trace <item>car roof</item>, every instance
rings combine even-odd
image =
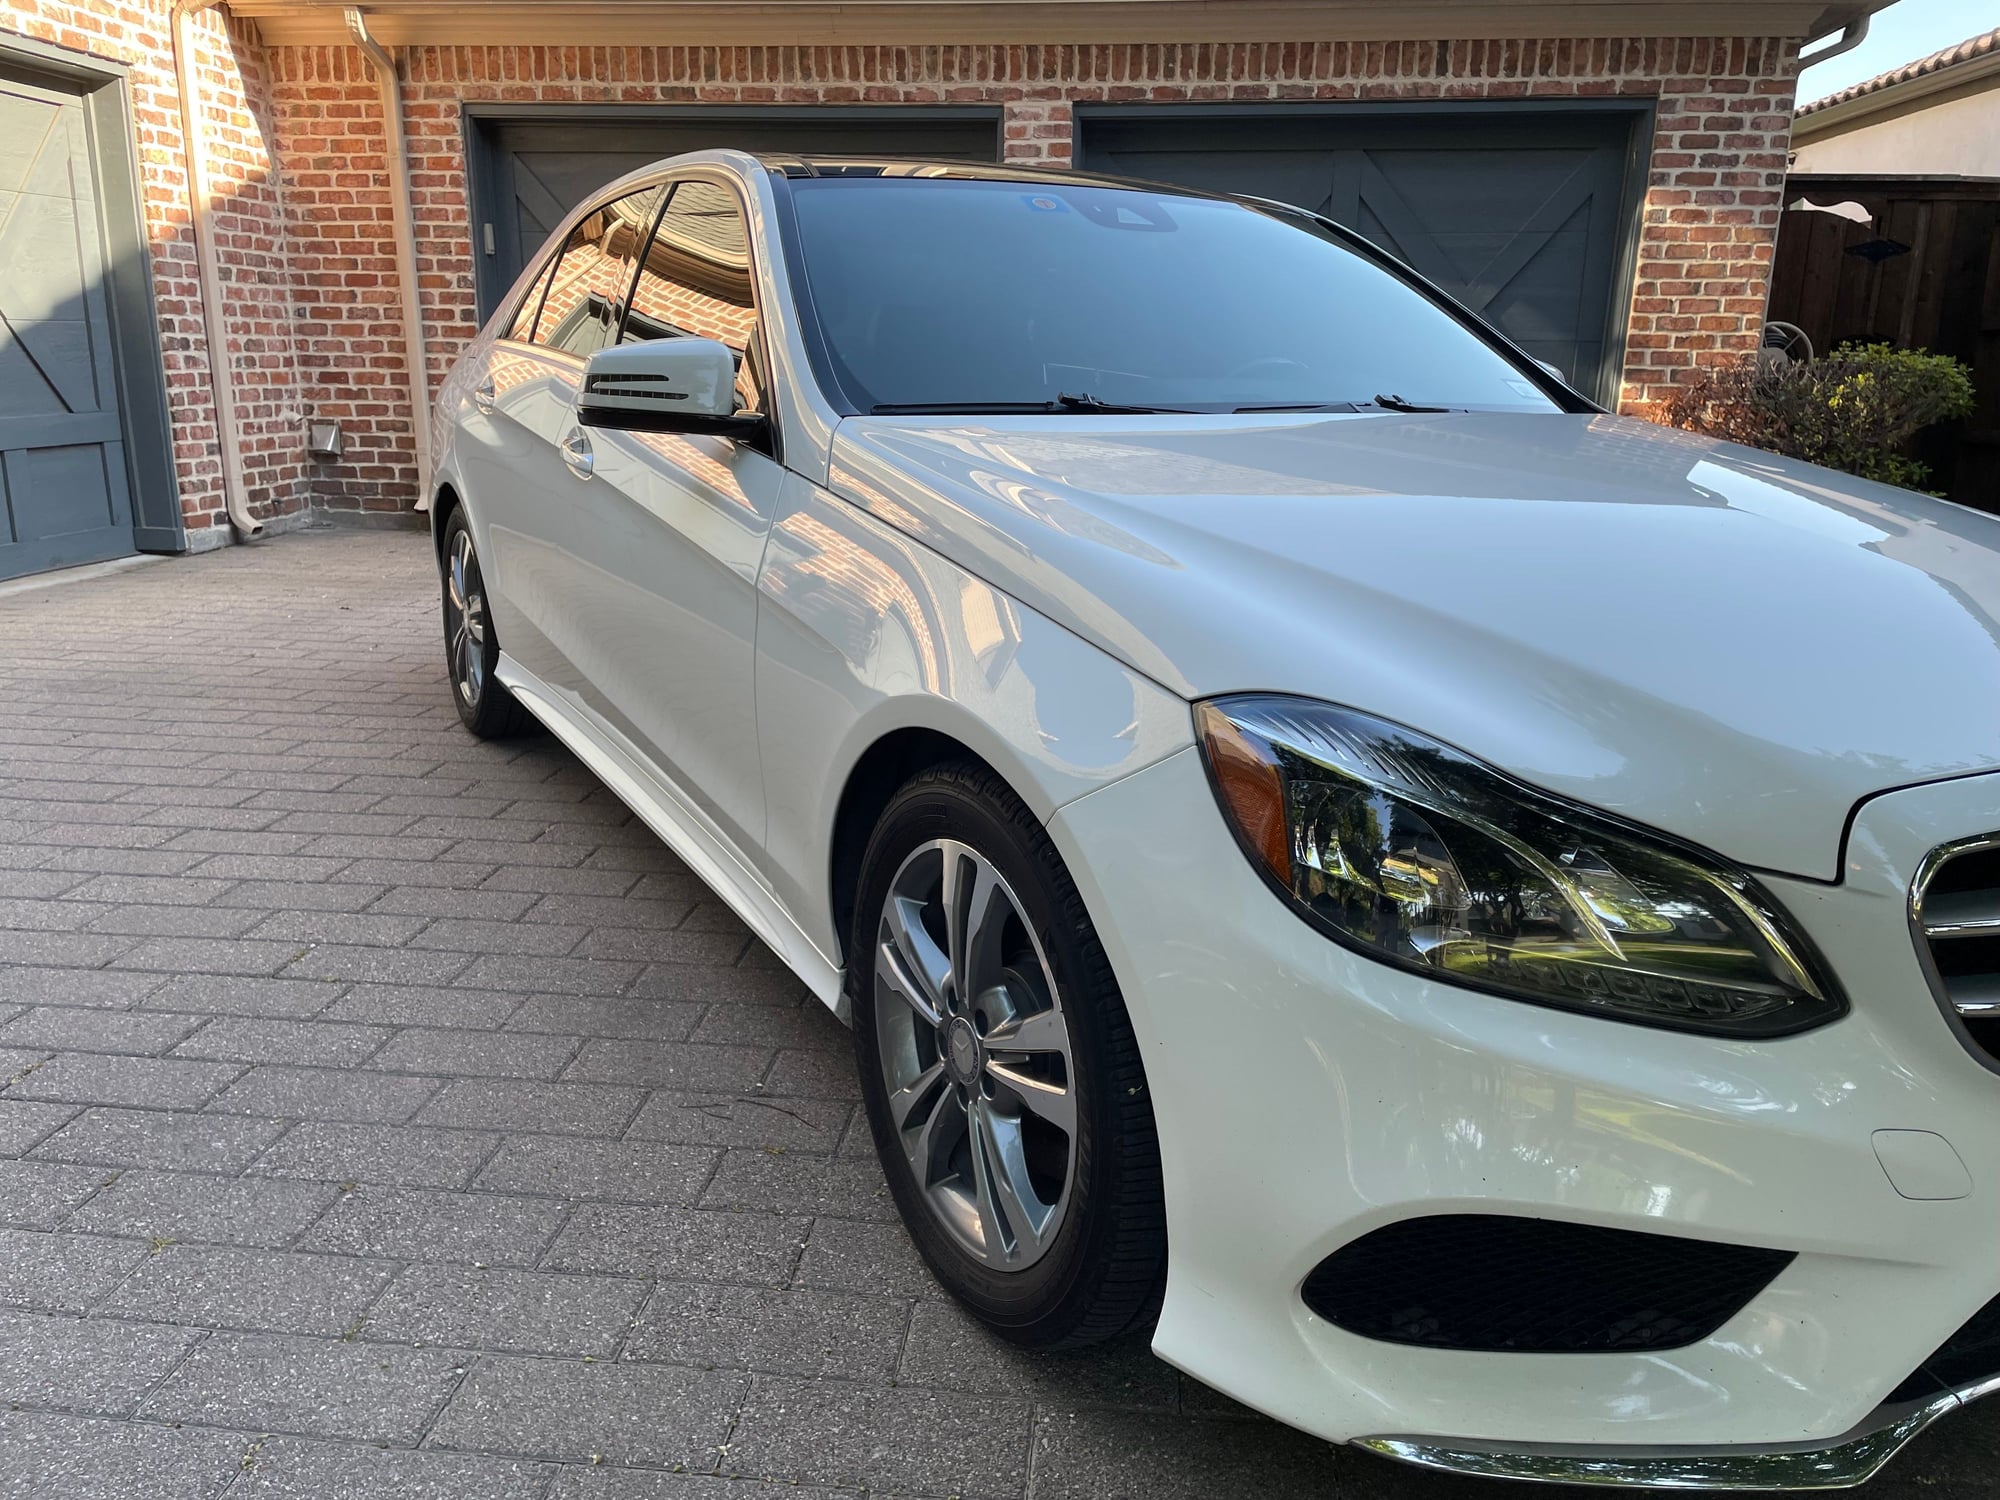
[[[1068,168],[941,158],[864,155],[806,155],[778,152],[751,152],[752,156],[773,174],[793,179],[840,177],[894,177],[915,179],[976,180],[1042,184],[1055,183],[1156,192],[1179,196],[1240,201],[1224,195],[1181,186]]]

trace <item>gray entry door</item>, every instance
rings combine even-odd
[[[0,577],[101,560],[134,551],[132,515],[105,284],[103,237],[84,104],[75,96],[0,78],[0,495]]]
[[[555,118],[474,118],[474,231],[480,313],[486,317],[568,211],[592,192],[621,175],[682,152],[721,148],[801,154],[890,155],[994,161],[1000,144],[998,108],[748,107],[737,108],[671,107],[640,116],[612,107]]]
[[[1495,324],[1535,357],[1556,365],[1585,392],[1615,394],[1615,372],[1608,368],[1621,257],[1637,210],[1626,189],[1635,115],[1624,111],[1523,109],[1486,112],[1287,111],[1281,106],[1254,114],[1148,116],[1135,109],[1081,117],[1082,159],[1088,168],[1211,190],[1266,197],[1311,209],[1364,234]]]

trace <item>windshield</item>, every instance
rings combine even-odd
[[[1418,291],[1348,247],[1312,229],[1236,203],[1121,188],[979,180],[846,177],[792,180],[799,250],[834,381],[860,411],[1158,409],[1200,411],[1362,405],[1550,412],[1561,409],[1510,361]]]

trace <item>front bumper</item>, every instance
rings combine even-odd
[[[1891,1392],[2000,1288],[2000,1084],[1946,1026],[1919,967],[1907,924],[1908,882],[1926,850],[1949,839],[2000,827],[2000,777],[1975,778],[1883,796],[1861,810],[1841,885],[1767,879],[1842,978],[1855,1012],[1830,1027],[1773,1042],[1731,1041],[1650,1030],[1441,985],[1358,957],[1307,927],[1255,876],[1220,818],[1196,753],[1190,750],[1064,807],[1051,829],[1094,915],[1143,1044],[1160,1135],[1171,1246],[1168,1288],[1154,1347],[1162,1357],[1251,1406],[1312,1433],[1433,1465],[1529,1477],[1689,1486],[1728,1468],[1718,1485],[1820,1487],[1859,1482],[1917,1430],[1962,1404],[1960,1395],[1884,1406]],[[1308,1272],[1335,1249],[1385,1224],[1430,1213],[1507,1213],[1796,1252],[1791,1265],[1709,1338],[1683,1348],[1624,1354],[1476,1353],[1384,1343],[1348,1333],[1308,1311],[1298,1292]],[[1971,1186],[1956,1198],[1913,1202],[1892,1186],[1873,1144],[1882,1130],[1931,1132],[1955,1144]]]
[[[2000,1393],[2000,1376],[1925,1400],[1887,1403],[1856,1428],[1830,1441],[1715,1447],[1662,1447],[1648,1451],[1531,1444],[1455,1444],[1439,1439],[1382,1437],[1356,1439],[1354,1445],[1404,1463],[1453,1473],[1540,1483],[1605,1485],[1686,1490],[1779,1491],[1840,1489],[1861,1485],[1878,1473],[1902,1448],[1937,1421],[1990,1394]]]

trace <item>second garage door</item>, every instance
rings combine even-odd
[[[875,108],[835,106],[797,109],[767,106],[726,109],[691,107],[632,111],[612,107],[566,113],[513,115],[472,112],[474,223],[481,316],[489,313],[554,227],[583,198],[614,178],[668,156],[701,149],[724,148],[809,154],[899,155],[990,161],[997,159],[1000,117],[998,108]]]
[[[1493,322],[1534,356],[1561,368],[1581,390],[1615,397],[1622,278],[1638,213],[1634,161],[1647,116],[1627,108],[1505,107],[1482,109],[1276,106],[1165,111],[1145,105],[1079,112],[1080,163],[1090,169],[1219,191],[1267,197],[1315,210],[1366,235]]]

